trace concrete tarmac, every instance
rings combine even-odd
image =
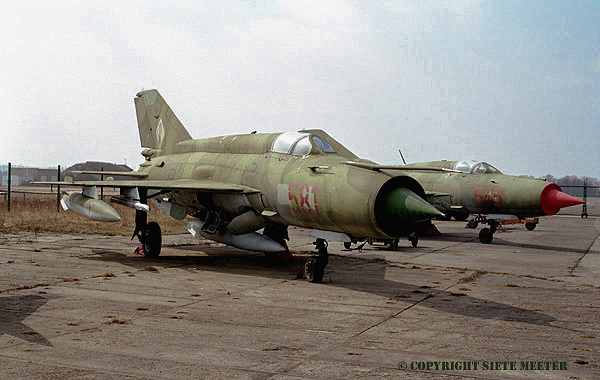
[[[0,378],[5,379],[191,379],[397,379],[600,379],[600,218],[583,219],[576,216],[545,217],[533,232],[518,224],[497,232],[491,246],[479,243],[476,230],[465,229],[465,222],[435,222],[443,236],[422,237],[416,249],[402,239],[398,251],[388,251],[384,245],[345,250],[341,243],[329,243],[330,258],[323,284],[311,284],[301,279],[304,260],[313,249],[308,231],[291,227],[290,249],[298,254],[294,259],[278,260],[181,235],[164,237],[161,259],[149,260],[132,253],[137,244],[123,237],[28,234],[0,235]]]

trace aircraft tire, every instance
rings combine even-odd
[[[305,277],[309,282],[314,283],[321,283],[324,275],[324,267],[321,261],[318,257],[311,257],[306,260],[305,265]]]
[[[408,241],[409,240],[413,248],[416,248],[418,245],[418,240],[419,242],[418,236],[416,232],[412,232],[408,237]]]
[[[350,249],[351,247],[351,242],[344,242],[343,245],[345,249]]]
[[[142,241],[145,253],[145,257],[152,258],[157,258],[160,254],[162,243],[162,239],[160,225],[156,222],[151,222],[146,225],[142,231]]]
[[[492,242],[493,238],[493,233],[488,228],[484,228],[480,231],[479,235],[479,239],[481,243],[485,244],[489,244]]]
[[[398,249],[399,243],[399,239],[391,239],[389,245],[390,250],[395,251],[399,250]]]
[[[537,224],[535,223],[525,223],[525,226],[527,230],[532,231],[536,228]]]
[[[412,247],[415,248],[418,246],[418,237],[413,238],[415,239],[410,240],[411,242]]]
[[[467,221],[467,225],[470,229],[474,229],[477,228],[478,224],[478,222],[474,219]]]

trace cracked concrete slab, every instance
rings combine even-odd
[[[329,243],[330,260],[322,284],[311,284],[300,278],[306,254],[314,250],[308,230],[290,228],[290,249],[298,255],[294,259],[278,260],[181,235],[163,237],[165,246],[160,259],[148,260],[133,253],[137,244],[124,237],[13,234],[2,236],[0,250],[0,376],[4,378],[101,378],[172,379],[205,378],[273,379],[335,379],[426,378],[531,379],[548,378],[599,379],[600,322],[598,318],[600,293],[600,219],[557,216],[543,219],[534,232],[514,224],[497,233],[491,246],[478,243],[476,230],[465,229],[465,222],[436,222],[442,236],[421,237],[417,249],[402,241],[397,252],[380,245],[347,250],[339,243]],[[466,362],[479,362],[479,370],[418,369],[419,363]],[[518,369],[521,362],[565,362],[566,370]],[[483,363],[516,362],[517,369],[482,370]],[[410,366],[405,370],[398,369],[401,362]]]

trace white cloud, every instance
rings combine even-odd
[[[42,2],[13,2],[2,6],[1,51],[0,101],[7,111],[0,126],[3,138],[10,142],[0,152],[0,162],[68,164],[89,159],[140,162],[133,96],[141,88],[158,88],[195,138],[255,130],[272,131],[314,127],[325,129],[362,156],[383,162],[398,162],[397,147],[412,161],[442,158],[477,158],[492,161],[508,171],[517,171],[508,165],[527,166],[513,155],[525,150],[546,158],[544,144],[559,142],[557,124],[572,122],[566,115],[579,115],[574,130],[589,131],[597,112],[592,110],[597,101],[587,95],[598,88],[590,73],[600,73],[600,59],[589,59],[573,74],[547,71],[535,62],[504,57],[510,41],[498,34],[492,40],[482,26],[485,4],[479,1],[437,2],[405,1],[378,3],[339,0],[302,2],[281,0],[273,3],[243,2],[65,2],[52,2],[51,8]],[[531,140],[532,127],[544,128],[542,142]],[[520,42],[524,50],[529,44],[526,33]],[[533,46],[541,56],[546,46]],[[560,101],[563,93],[569,93],[567,101]]]
[[[281,8],[288,11],[290,16],[308,23],[313,24],[331,27],[332,26],[338,27],[346,25],[357,25],[360,21],[357,11],[344,0],[329,0],[325,1],[319,0],[307,0],[303,1],[287,0],[276,0]]]

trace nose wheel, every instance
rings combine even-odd
[[[489,244],[491,243],[493,239],[493,235],[497,229],[497,223],[493,220],[489,220],[488,222],[490,226],[490,228],[484,228],[479,232],[479,236],[478,236],[481,243],[485,244]]]
[[[318,256],[308,258],[305,263],[305,277],[309,282],[314,283],[321,283],[324,275],[324,270],[328,263],[328,254],[327,250],[328,244],[324,239],[318,238],[314,243],[318,251]]]

